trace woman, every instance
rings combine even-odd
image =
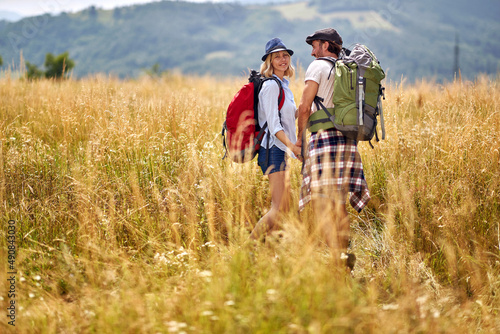
[[[282,108],[278,111],[278,99],[280,91],[278,84],[275,80],[265,80],[259,95],[259,125],[263,126],[267,121],[268,127],[262,141],[258,156],[258,163],[264,175],[268,175],[272,201],[271,208],[259,221],[251,233],[250,238],[256,240],[278,227],[277,219],[281,213],[288,211],[289,207],[289,186],[285,177],[287,166],[286,152],[293,157],[300,156],[301,148],[295,145],[296,140],[296,133],[295,120],[297,116],[293,94],[288,86],[289,81],[283,77],[293,77],[295,71],[291,63],[292,50],[288,49],[279,38],[274,38],[266,43],[265,54],[262,58],[263,62],[259,72],[266,77],[275,77],[280,81],[284,92],[284,100]]]

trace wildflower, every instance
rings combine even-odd
[[[21,276],[20,278],[20,282],[22,282],[26,281],[25,277]]]
[[[95,313],[93,311],[85,310],[84,309],[84,314],[89,317],[95,317]]]
[[[382,310],[386,311],[389,310],[395,310],[399,309],[399,305],[394,303],[392,304],[383,304],[382,306]]]
[[[35,294],[34,293],[30,293],[28,294],[29,298],[34,298],[35,296]]]
[[[179,254],[175,257],[179,258],[179,259],[189,255],[187,252],[184,252]]]
[[[187,324],[182,322],[172,321],[170,321],[165,324],[168,326],[168,332],[173,333],[180,332],[179,333],[179,334],[184,333],[183,331],[179,332],[179,331],[181,329],[187,327]]]
[[[212,316],[213,314],[213,312],[209,310],[204,310],[206,311],[201,312],[201,316]]]
[[[200,272],[197,274],[207,282],[211,282],[212,272],[208,270],[205,270]]]
[[[225,302],[224,305],[227,306],[234,306],[235,304],[235,302],[231,300],[229,300]]]
[[[39,275],[37,275],[33,277],[34,280],[39,281],[41,280],[41,276]]]
[[[417,304],[421,305],[425,304],[428,298],[428,296],[424,295],[425,296],[418,297],[416,300]]]
[[[277,291],[273,289],[268,289],[266,292],[267,296],[269,301],[273,302],[277,300]]]
[[[212,277],[212,272],[208,270],[204,270],[204,271],[199,272],[198,276],[199,274],[199,276],[204,278],[208,277]]]

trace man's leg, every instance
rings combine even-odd
[[[329,198],[323,196],[313,199],[313,205],[314,211],[318,226],[318,229],[330,250],[333,258],[336,263],[340,263],[342,253],[346,253],[349,242],[350,232],[350,224],[345,204],[339,201],[335,202]]]

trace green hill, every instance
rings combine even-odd
[[[412,81],[425,77],[440,81],[453,79],[455,39],[458,35],[460,50],[459,64],[464,77],[473,78],[480,73],[496,75],[500,65],[499,21],[500,4],[492,0],[478,0],[472,4],[467,1],[394,1],[387,3],[381,0],[361,1],[317,1],[261,5],[243,5],[235,3],[194,3],[178,1],[166,1],[107,10],[91,8],[75,14],[46,15],[28,18],[12,23],[0,20],[0,52],[5,64],[19,64],[21,50],[25,60],[42,66],[46,52],[57,54],[68,51],[76,63],[73,76],[79,77],[98,72],[110,73],[122,77],[136,77],[157,63],[162,70],[177,69],[185,73],[228,75],[239,75],[249,68],[258,68],[266,40],[279,35],[295,53],[294,59],[305,67],[311,61],[310,48],[304,41],[306,36],[318,28],[334,26],[343,36],[345,47],[357,42],[366,43],[378,56],[390,79],[399,80],[402,76]]]

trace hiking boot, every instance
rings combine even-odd
[[[352,272],[355,265],[356,260],[356,256],[354,254],[350,253],[342,253],[341,255],[341,259],[345,261],[345,264],[347,268],[349,268],[350,272],[351,270]]]

